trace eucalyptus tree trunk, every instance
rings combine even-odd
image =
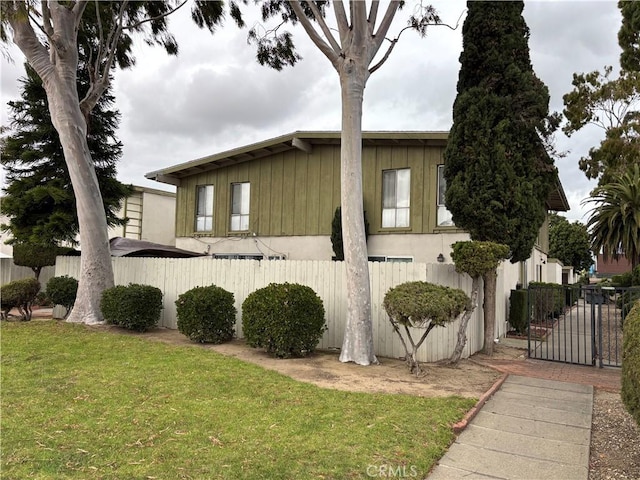
[[[339,71],[341,84],[342,100],[341,169],[341,193],[343,240],[345,263],[347,271],[347,319],[341,352],[339,359],[343,362],[354,362],[361,365],[367,365],[378,362],[374,353],[371,314],[371,300],[366,239],[364,222],[361,160],[362,150],[362,113],[363,97],[366,80],[369,75],[367,66],[350,60],[344,60]]]
[[[101,292],[114,284],[105,211],[94,166],[89,151],[86,138],[86,122],[79,106],[75,78],[69,82],[54,82],[47,90],[52,121],[59,134],[74,191],[76,202],[80,234],[81,256],[81,268],[77,295],[73,309],[66,321],[93,324],[102,321],[100,306]]]
[[[343,237],[347,284],[347,316],[340,361],[368,365],[377,362],[373,349],[373,332],[367,250],[363,214],[362,173],[361,155],[362,151],[362,110],[364,89],[369,76],[386,61],[397,39],[393,41],[380,62],[371,68],[371,64],[382,44],[401,1],[391,1],[375,32],[380,2],[372,2],[368,14],[366,2],[360,1],[350,1],[348,14],[342,1],[333,3],[339,37],[336,39],[315,2],[306,2],[319,28],[318,31],[297,0],[288,2],[312,41],[329,60],[339,75],[342,101],[341,164],[341,196]]]
[[[497,276],[497,270],[491,270],[483,275],[484,287],[484,304],[483,308],[484,316],[484,345],[483,352],[488,355],[492,355],[493,353],[495,333],[495,311]]]
[[[59,136],[75,194],[80,232],[81,254],[81,269],[76,303],[67,321],[91,324],[102,322],[102,317],[99,306],[102,290],[113,285],[113,276],[108,239],[106,216],[94,166],[87,144],[87,126],[78,95],[76,79],[78,64],[77,31],[85,2],[77,3],[72,9],[53,1],[50,6],[43,4],[44,31],[49,40],[48,46],[42,45],[29,22],[24,4],[20,4],[9,18],[13,33],[13,40],[42,80],[47,96],[52,122]],[[86,105],[88,113],[94,105]]]

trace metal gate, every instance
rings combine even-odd
[[[622,329],[624,318],[630,309],[634,299],[640,299],[640,287],[623,288],[603,287],[595,285],[570,286],[535,285],[528,288],[528,350],[530,358],[584,365],[620,367],[622,360]]]

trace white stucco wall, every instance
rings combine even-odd
[[[175,246],[175,220],[176,202],[175,195],[164,192],[158,192],[146,190],[143,193],[143,207],[141,240],[145,240],[163,244]]]
[[[334,254],[329,236],[291,236],[285,237],[239,236],[218,238],[204,237],[195,238],[189,237],[181,237],[176,239],[176,247],[188,250],[213,254],[245,254],[270,256],[275,255],[283,255],[290,260],[330,260]],[[438,255],[442,253],[445,258],[445,263],[453,263],[451,259],[451,244],[457,241],[468,240],[469,236],[465,233],[446,233],[442,234],[411,234],[369,235],[368,240],[368,256],[386,256],[411,257],[414,262],[436,263]]]

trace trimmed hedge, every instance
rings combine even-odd
[[[180,295],[175,303],[177,308],[177,326],[179,331],[193,341],[203,343],[212,343],[219,344],[233,339],[237,311],[234,305],[234,294],[214,285],[204,287],[196,287]]]
[[[67,318],[75,302],[78,288],[78,280],[72,277],[66,276],[53,277],[47,282],[46,289],[46,297],[55,305],[62,305],[66,310],[63,318]]]
[[[638,301],[629,313],[623,329],[622,381],[622,389],[621,394],[623,402],[628,410],[635,420],[638,425],[640,425],[640,301]]]
[[[159,320],[162,307],[162,293],[160,289],[152,286],[136,284],[130,284],[126,286],[117,286],[103,290],[100,306],[104,319],[108,323],[139,332],[144,332],[156,326]]]
[[[14,308],[18,308],[20,312],[22,320],[26,321],[31,320],[32,314],[32,305],[36,298],[41,288],[40,284],[36,278],[31,277],[24,279],[12,281],[0,287],[0,309],[1,311],[0,318],[7,319],[9,311]]]
[[[273,283],[268,286],[255,291],[248,295],[242,306],[242,316],[243,332],[248,345],[252,347],[262,347],[270,354],[279,358],[301,357],[311,354],[317,345],[326,329],[325,322],[325,312],[322,300],[310,287],[298,284],[281,283]]]
[[[561,285],[553,283],[539,282],[530,282],[529,286],[533,294],[533,313],[535,321],[541,323],[545,322],[549,318],[558,317],[564,310],[566,300],[564,291]]]
[[[510,299],[509,322],[516,332],[523,335],[527,330],[529,318],[527,314],[528,298],[528,291],[523,289],[519,289],[517,290],[511,290]]]
[[[466,309],[470,302],[469,298],[463,290],[421,281],[406,282],[390,289],[385,295],[383,302],[383,307],[389,316],[391,321],[406,326],[420,328],[430,324],[437,326],[444,326],[448,323],[452,322]]]

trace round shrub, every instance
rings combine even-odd
[[[406,282],[390,289],[385,295],[383,302],[383,307],[389,316],[392,322],[411,327],[422,328],[428,325],[443,326],[455,320],[467,307],[470,301],[465,292],[459,289],[444,286],[422,281]]]
[[[66,276],[53,277],[49,280],[46,286],[46,295],[51,302],[55,305],[62,305],[66,310],[64,316],[66,319],[75,302],[78,288],[78,282],[75,278],[64,275]]]
[[[6,319],[10,310],[17,307],[23,320],[30,320],[32,315],[32,311],[31,307],[40,290],[40,284],[36,278],[31,277],[24,279],[12,281],[0,287],[0,308],[2,312],[2,318]]]
[[[116,286],[103,291],[100,307],[103,316],[106,322],[131,330],[143,332],[157,326],[162,308],[162,293],[160,289],[152,286],[136,284],[130,284],[126,286]]]
[[[245,300],[242,306],[242,319],[244,335],[248,344],[253,347],[261,347],[274,356],[280,358],[300,357],[308,355],[314,350],[326,329],[324,319],[325,311],[322,301],[310,287],[298,284],[285,283],[281,284],[272,283],[266,287],[252,292]]]
[[[180,332],[194,341],[203,343],[207,342],[219,344],[231,340],[234,335],[234,328],[237,311],[234,305],[234,294],[217,286],[213,285],[205,287],[196,287],[180,295],[175,303],[177,308],[177,327]]]

